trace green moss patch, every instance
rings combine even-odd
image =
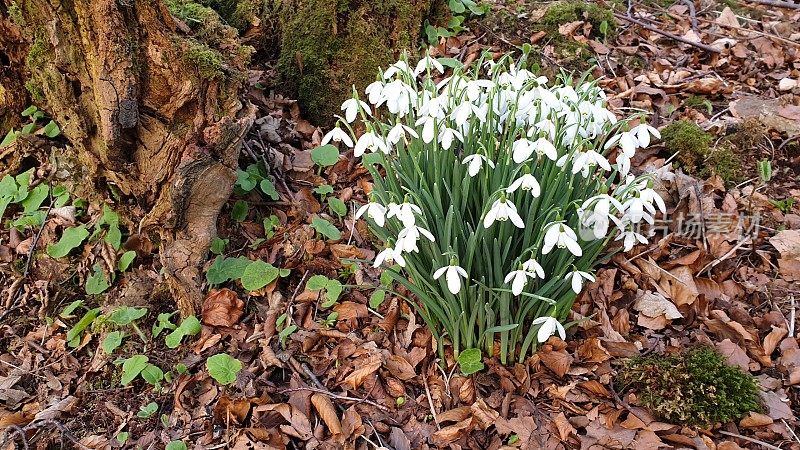
[[[700,177],[706,178],[716,174],[727,183],[737,182],[741,177],[740,169],[742,162],[736,151],[737,145],[729,138],[724,139],[717,145],[710,147],[714,137],[705,131],[692,121],[682,119],[669,125],[661,131],[663,141],[667,150],[673,153],[677,153],[677,161],[686,172]]]
[[[602,30],[606,30],[606,35],[613,35],[616,31],[616,23],[613,13],[610,9],[603,8],[593,3],[589,3],[576,1],[565,1],[555,3],[549,7],[541,19],[536,31],[545,31],[553,38],[561,36],[558,31],[560,26],[571,22],[580,21],[586,21],[592,25],[592,36],[602,36]]]
[[[699,426],[709,426],[715,423],[725,423],[742,418],[752,411],[761,411],[758,385],[754,377],[738,368],[728,364],[724,357],[712,348],[700,347],[675,355],[655,355],[633,358],[625,361],[618,378],[623,389],[634,391],[640,404],[652,410],[667,422]]]

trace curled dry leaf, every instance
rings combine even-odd
[[[207,325],[212,326],[231,327],[237,323],[243,314],[244,303],[235,292],[229,289],[212,289],[204,301],[202,311],[202,322]]]
[[[366,379],[369,376],[376,372],[380,368],[382,361],[379,355],[372,355],[363,363],[356,365],[356,369],[352,372],[344,379],[343,383],[353,390],[357,389]]]
[[[311,402],[332,435],[338,435],[342,433],[342,426],[332,402],[327,395],[319,393],[314,393],[311,397]]]
[[[433,444],[439,447],[444,447],[454,442],[466,434],[471,428],[472,422],[472,418],[468,418],[455,424],[443,428],[435,432],[431,437]]]

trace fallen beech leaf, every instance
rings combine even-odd
[[[437,431],[430,437],[433,444],[439,447],[444,447],[454,442],[464,435],[471,428],[472,418],[468,418],[455,424],[443,428]]]
[[[554,418],[553,422],[555,425],[562,441],[566,441],[571,434],[576,434],[577,430],[570,424],[563,412],[561,412]]]
[[[404,358],[398,355],[391,354],[386,359],[385,365],[389,372],[400,380],[407,381],[416,377],[417,375],[413,366]]]
[[[699,294],[696,286],[694,282],[694,278],[689,268],[685,266],[680,266],[669,271],[669,275],[664,274],[662,278],[662,283],[666,282],[669,287],[670,296],[676,306],[691,305],[697,298]]]
[[[789,405],[789,401],[784,390],[780,389],[777,391],[771,391],[761,392],[763,403],[767,408],[767,414],[774,420],[786,419],[788,421],[794,420],[794,415]]]
[[[780,327],[775,327],[773,324],[771,332],[764,338],[763,346],[765,355],[771,355],[785,335],[789,334],[787,329]]]
[[[750,359],[742,348],[729,339],[726,339],[721,342],[715,344],[717,349],[723,356],[725,356],[729,364],[740,367],[745,372],[749,372],[749,367]]]
[[[343,437],[346,440],[354,440],[359,436],[363,435],[366,431],[361,417],[355,409],[355,405],[344,411],[341,422]]]
[[[367,377],[371,375],[379,369],[382,363],[380,356],[373,355],[363,364],[358,364],[355,370],[344,379],[343,383],[355,390],[364,382]]]
[[[718,24],[724,26],[735,28],[741,27],[735,14],[730,7],[726,6],[723,10],[720,15],[715,21]]]
[[[482,430],[486,430],[490,426],[494,424],[499,417],[499,412],[487,405],[484,400],[479,399],[471,405],[470,409],[477,424]]]
[[[337,435],[342,433],[342,427],[336,411],[330,399],[327,395],[319,393],[314,393],[311,397],[311,402],[322,420],[326,425],[332,435]]]
[[[564,351],[556,351],[548,349],[538,353],[539,358],[546,367],[562,378],[568,371],[574,358]]]
[[[637,293],[637,298],[634,304],[634,308],[638,311],[647,316],[653,318],[663,315],[670,320],[682,318],[684,317],[678,310],[676,306],[660,293],[640,290]]]
[[[207,325],[212,326],[231,327],[237,323],[243,314],[244,303],[233,290],[226,289],[212,289],[204,301],[202,307],[202,322]]]
[[[223,395],[219,399],[214,407],[213,416],[216,422],[223,425],[233,424],[234,425],[238,425],[242,424],[250,410],[251,404],[247,399],[236,399]]]
[[[742,427],[750,427],[748,428],[759,427],[769,425],[773,423],[773,419],[767,415],[755,412],[750,412],[748,416],[742,419],[739,424]]]
[[[610,354],[603,346],[599,338],[595,337],[584,340],[578,347],[577,354],[582,362],[590,362],[601,363],[611,358]]]

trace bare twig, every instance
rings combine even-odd
[[[0,443],[0,447],[5,447],[6,443],[16,442],[19,438],[23,449],[27,449],[26,450],[30,448],[27,436],[28,433],[45,427],[57,429],[61,433],[62,445],[64,437],[77,447],[75,448],[84,449],[90,449],[79,442],[79,440],[61,423],[52,419],[45,419],[43,420],[36,420],[23,427],[12,425],[7,428]]]
[[[800,9],[800,4],[785,1],[777,0],[745,0],[746,2],[760,4],[762,5],[778,7],[792,9]]]
[[[290,392],[302,391],[304,390],[323,394],[335,399],[345,401],[351,401],[368,404],[378,408],[383,411],[389,411],[389,408],[367,399],[357,398],[359,397],[353,397],[336,394],[326,389],[322,389],[309,387],[301,387],[297,388],[288,388],[278,392],[284,394]]]
[[[23,275],[23,278],[27,278],[29,273],[30,267],[36,247],[49,218],[50,213],[53,205],[52,189],[48,182],[48,191],[49,203],[44,220],[38,231],[34,237],[30,248],[27,254],[27,258]]]
[[[719,433],[725,435],[733,437],[742,439],[762,446],[765,448],[772,450],[782,450],[781,448],[757,439],[730,432],[722,430],[720,430]]]
[[[669,32],[660,29],[650,24],[635,18],[620,14],[614,13],[617,18],[640,26],[648,30],[677,41],[712,53],[720,53],[720,50],[705,44],[691,41],[687,39]]]
[[[693,0],[682,0],[682,3],[688,7],[692,26],[693,31],[698,32],[699,29],[695,6]]]
[[[428,384],[427,377],[425,372],[423,372],[423,380],[426,394],[429,404],[431,413],[435,423],[438,429],[441,430],[441,426],[436,413],[432,398]]]

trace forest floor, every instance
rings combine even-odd
[[[125,226],[110,212],[89,204],[83,216],[55,207],[43,228],[0,228],[0,433],[0,445],[45,448],[161,448],[170,441],[182,440],[192,448],[278,449],[293,448],[388,448],[398,450],[444,447],[478,449],[656,448],[734,449],[743,448],[800,449],[800,350],[796,308],[800,306],[800,42],[800,10],[736,1],[697,4],[650,1],[607,5],[616,17],[605,25],[582,12],[546,31],[539,26],[547,5],[520,0],[496,5],[483,17],[470,19],[467,31],[440,41],[434,55],[472,62],[486,49],[499,55],[527,42],[540,52],[542,73],[553,75],[561,67],[578,70],[589,68],[607,93],[611,109],[623,116],[639,110],[650,113],[651,124],[661,129],[684,118],[700,127],[689,141],[667,139],[638,153],[633,172],[653,172],[669,210],[648,243],[614,255],[574,303],[572,319],[586,319],[569,331],[566,342],[553,338],[523,363],[507,366],[487,357],[485,371],[464,377],[452,360],[439,361],[428,330],[406,301],[390,293],[374,294],[372,287],[380,286],[380,270],[352,261],[373,259],[376,246],[364,223],[353,219],[352,205],[364,203],[372,180],[348,154],[323,168],[312,154],[325,131],[304,120],[296,102],[263,89],[274,74],[269,63],[252,68],[249,98],[260,109],[260,117],[246,139],[237,191],[219,218],[219,234],[206,271],[208,295],[198,324],[181,324],[165,292],[139,292],[135,279],[159,280],[159,264],[150,244],[126,239],[122,247],[136,253],[124,285],[97,276],[121,266],[115,255]],[[732,364],[757,377],[763,408],[738,421],[699,428],[672,423],[640,405],[638,395],[614,382],[627,357],[675,352],[702,345],[715,347]],[[43,250],[59,241],[57,229],[78,222],[104,239],[88,239],[70,264],[43,254],[28,268],[32,244]],[[245,278],[233,268],[240,257],[288,269],[257,289],[242,289]],[[205,358],[224,352],[242,363],[240,372],[226,363],[211,376]],[[336,284],[345,286],[338,303],[323,305]],[[764,182],[758,163],[770,161],[772,177]],[[31,213],[24,205],[9,210],[16,221]],[[314,275],[324,275],[332,285],[308,287]],[[43,161],[31,184],[41,183],[49,162]],[[312,223],[312,216],[325,218],[329,226]],[[255,166],[263,161],[272,170],[265,174]],[[139,314],[148,297],[159,299]]]

